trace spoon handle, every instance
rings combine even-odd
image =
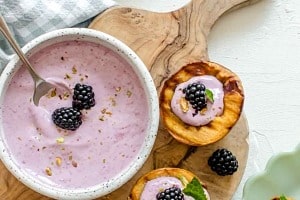
[[[24,64],[28,69],[30,73],[35,80],[41,79],[39,76],[32,67],[28,60],[24,54],[20,47],[13,37],[9,29],[7,24],[1,14],[0,15],[0,30],[4,36],[10,44],[17,54]]]

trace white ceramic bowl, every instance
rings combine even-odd
[[[142,142],[143,144],[137,159],[130,163],[128,167],[113,178],[97,185],[88,188],[72,189],[65,189],[52,186],[40,180],[20,169],[14,159],[14,155],[11,155],[9,147],[6,142],[5,135],[2,125],[0,128],[0,155],[2,161],[10,172],[28,187],[44,195],[58,199],[91,199],[105,195],[115,190],[124,184],[135,175],[137,171],[141,168],[150,153],[155,141],[158,127],[159,117],[157,92],[151,76],[146,67],[136,54],[128,47],[123,43],[110,35],[94,30],[82,28],[70,28],[68,29],[62,29],[47,33],[35,39],[24,46],[23,51],[29,56],[48,46],[59,42],[72,40],[87,41],[102,45],[114,51],[126,60],[132,67],[142,84],[148,99],[149,120],[146,132],[146,136]],[[20,66],[20,62],[17,56],[12,56],[9,62],[0,76],[0,92],[1,96],[0,103],[2,104],[3,100],[8,84],[14,73]],[[2,121],[2,109],[1,111],[1,123]]]
[[[262,200],[269,200],[276,196],[284,195],[288,197],[292,197],[294,199],[300,199],[300,158],[300,144],[296,149],[290,152],[279,153],[271,158],[268,162],[264,171],[249,178],[246,183],[244,187],[243,196],[243,200],[255,200],[253,199]]]

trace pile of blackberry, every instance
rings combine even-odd
[[[237,171],[238,167],[238,162],[235,156],[228,150],[224,148],[220,149],[218,149],[210,156],[208,160],[208,164],[214,172],[215,171],[218,175],[223,176],[231,175]]]
[[[81,110],[84,109],[89,109],[94,106],[95,106],[95,102],[93,89],[92,86],[87,85],[83,84],[77,83],[74,88],[72,107],[64,107],[56,109],[52,114],[52,119],[55,124],[59,127],[63,129],[74,131],[75,130],[82,124],[82,115]]]
[[[156,199],[157,200],[183,200],[184,198],[184,196],[180,188],[173,186],[173,187],[165,189],[165,190],[157,194]]]
[[[206,88],[205,85],[199,82],[195,82],[190,84],[182,90],[185,95],[185,99],[191,104],[193,109],[195,109],[195,114],[196,114],[204,108],[208,107],[207,106],[207,101],[205,93]]]

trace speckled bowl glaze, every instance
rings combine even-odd
[[[268,162],[264,171],[248,179],[244,187],[243,194],[243,200],[255,200],[253,199],[269,200],[276,196],[284,195],[291,198],[295,199],[300,199],[300,158],[300,144],[294,151],[281,153],[272,157]]]
[[[142,84],[148,99],[149,120],[145,139],[140,143],[143,143],[142,148],[139,153],[136,160],[129,164],[128,168],[118,174],[113,178],[97,185],[88,188],[72,189],[65,189],[52,186],[36,178],[29,174],[25,173],[18,167],[13,157],[9,152],[9,148],[5,140],[5,136],[2,125],[0,128],[0,155],[2,161],[10,172],[19,180],[29,187],[37,192],[55,199],[92,199],[103,196],[115,190],[127,182],[131,178],[132,178],[145,162],[150,153],[155,141],[158,127],[159,116],[157,92],[151,76],[143,62],[140,59],[130,48],[120,41],[110,35],[94,30],[83,28],[69,28],[54,31],[43,35],[35,39],[24,46],[23,51],[29,56],[50,45],[60,42],[74,40],[91,42],[102,45],[112,50],[118,54],[128,62],[132,66],[133,70],[139,78]],[[12,77],[14,73],[20,66],[20,62],[17,56],[11,56],[11,58],[0,77],[0,93],[1,95],[0,102],[3,102],[3,97],[8,86],[8,82]]]

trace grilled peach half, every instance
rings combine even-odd
[[[221,65],[216,63],[205,61],[192,63],[182,67],[177,73],[173,74],[170,78],[165,81],[160,94],[160,109],[162,122],[170,134],[178,141],[189,145],[198,146],[207,145],[218,141],[227,135],[231,129],[236,123],[240,117],[242,111],[244,100],[244,90],[241,81],[237,75],[228,69]],[[173,95],[178,84],[188,81],[190,78],[203,75],[210,75],[216,77],[223,85],[224,96],[223,101],[224,105],[222,114],[216,117],[206,125],[200,126],[193,126],[184,122],[172,111],[171,102]]]
[[[174,177],[180,179],[183,185],[184,185],[192,181],[193,178],[196,178],[201,184],[204,190],[208,200],[209,198],[210,200],[206,185],[202,183],[196,175],[190,171],[185,169],[179,168],[171,168],[165,167],[167,168],[159,168],[151,171],[145,174],[138,179],[136,183],[133,187],[130,194],[130,200],[140,200],[140,198],[147,182],[160,177]]]

